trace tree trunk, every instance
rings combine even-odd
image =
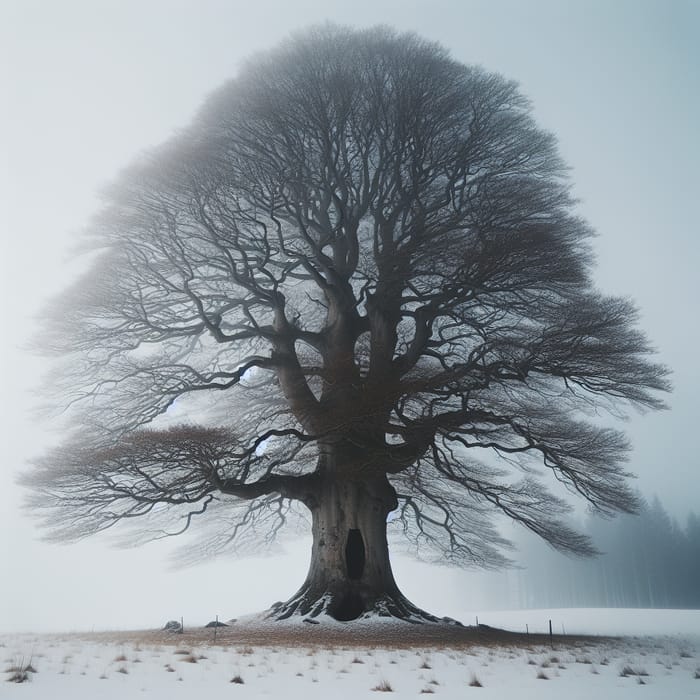
[[[386,530],[387,516],[397,505],[396,493],[384,475],[370,478],[341,478],[336,474],[319,474],[320,480],[313,497],[306,503],[312,514],[313,541],[310,568],[304,584],[288,602],[274,604],[269,617],[282,620],[297,614],[312,619],[324,613],[340,621],[348,621],[371,616],[394,617],[415,622],[437,622],[438,619],[419,609],[404,597],[395,583],[390,564]]]

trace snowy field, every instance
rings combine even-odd
[[[479,622],[520,631],[526,624],[531,633],[545,631],[551,618],[555,633],[564,628],[569,639],[556,642],[553,649],[546,643],[497,643],[469,646],[416,646],[406,642],[414,627],[406,625],[406,637],[391,648],[343,645],[333,647],[305,644],[304,633],[311,626],[300,624],[298,645],[259,645],[213,640],[213,631],[203,632],[198,640],[165,633],[149,637],[124,632],[104,635],[2,635],[0,641],[4,678],[9,681],[15,674],[27,675],[27,682],[0,684],[0,698],[79,700],[140,698],[167,699],[271,698],[302,699],[413,697],[428,693],[444,699],[468,698],[569,699],[648,698],[671,700],[700,696],[700,611],[636,610],[533,610],[479,614]],[[574,640],[576,633],[629,634],[620,639]]]

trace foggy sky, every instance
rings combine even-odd
[[[0,251],[4,319],[0,358],[2,371],[2,466],[0,472],[0,630],[156,625],[181,614],[203,622],[217,614],[223,618],[264,607],[293,593],[305,575],[308,542],[301,542],[282,560],[224,560],[179,573],[167,569],[168,544],[127,551],[108,549],[104,539],[63,547],[38,543],[36,524],[20,511],[21,492],[13,483],[26,460],[56,439],[29,409],[38,402],[32,392],[46,367],[27,351],[29,338],[41,335],[33,314],[80,269],[70,247],[98,204],[98,192],[140,151],[161,142],[189,121],[206,96],[236,71],[240,61],[254,51],[273,46],[293,30],[326,20],[363,27],[381,23],[415,31],[448,47],[459,61],[480,64],[518,81],[534,105],[536,121],[557,135],[562,155],[569,164],[581,212],[597,230],[598,282],[603,291],[632,297],[642,310],[641,324],[674,372],[670,412],[632,417],[627,427],[634,446],[629,468],[638,475],[637,486],[647,497],[655,494],[682,523],[690,509],[700,512],[700,475],[695,437],[700,378],[696,357],[700,346],[697,218],[700,105],[700,3],[689,0],[562,1],[372,0],[337,1],[96,0],[0,0]],[[417,604],[441,615],[470,609],[470,600],[462,595],[465,578],[400,561],[395,566],[398,583]]]

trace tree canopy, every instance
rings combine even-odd
[[[631,301],[596,291],[591,278],[591,229],[577,212],[567,171],[552,136],[535,125],[529,103],[514,83],[481,68],[462,65],[437,44],[384,28],[357,30],[326,26],[307,31],[248,61],[236,77],[211,95],[190,126],[135,161],[105,193],[105,207],[89,225],[86,240],[95,253],[91,268],[47,309],[38,343],[55,354],[53,397],[69,423],[65,442],[38,462],[25,480],[57,539],[81,537],[133,519],[152,535],[182,531],[206,512],[206,552],[273,536],[301,502],[313,510],[327,475],[338,481],[385,479],[393,490],[391,524],[417,547],[436,550],[443,561],[495,565],[503,562],[502,540],[491,516],[502,512],[565,551],[591,552],[589,541],[563,524],[568,501],[546,485],[553,479],[603,513],[635,510],[624,464],[629,444],[612,420],[630,407],[661,409],[659,393],[668,389],[667,371],[654,360]]]

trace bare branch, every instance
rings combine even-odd
[[[90,271],[47,309],[37,345],[56,355],[54,401],[73,437],[39,463],[25,482],[34,492],[33,503],[53,514],[58,536],[79,537],[124,521],[155,520],[170,513],[176,525],[155,532],[182,532],[197,520],[226,523],[211,541],[223,547],[251,526],[278,532],[297,501],[309,507],[316,528],[323,499],[346,499],[334,512],[347,513],[374,499],[374,512],[386,513],[399,496],[398,521],[412,542],[438,547],[451,561],[505,562],[497,550],[508,545],[486,519],[489,509],[517,521],[561,549],[590,554],[591,546],[564,523],[566,504],[544,486],[547,477],[605,513],[635,510],[624,465],[629,445],[611,423],[631,408],[660,409],[669,371],[655,361],[631,302],[599,293],[591,280],[590,226],[580,219],[554,136],[538,128],[516,84],[480,68],[461,65],[435,44],[383,28],[361,31],[324,27],[290,39],[274,51],[258,56],[209,98],[191,126],[129,167],[105,195],[105,207],[88,228],[95,254]],[[217,518],[229,507],[235,519]]]

